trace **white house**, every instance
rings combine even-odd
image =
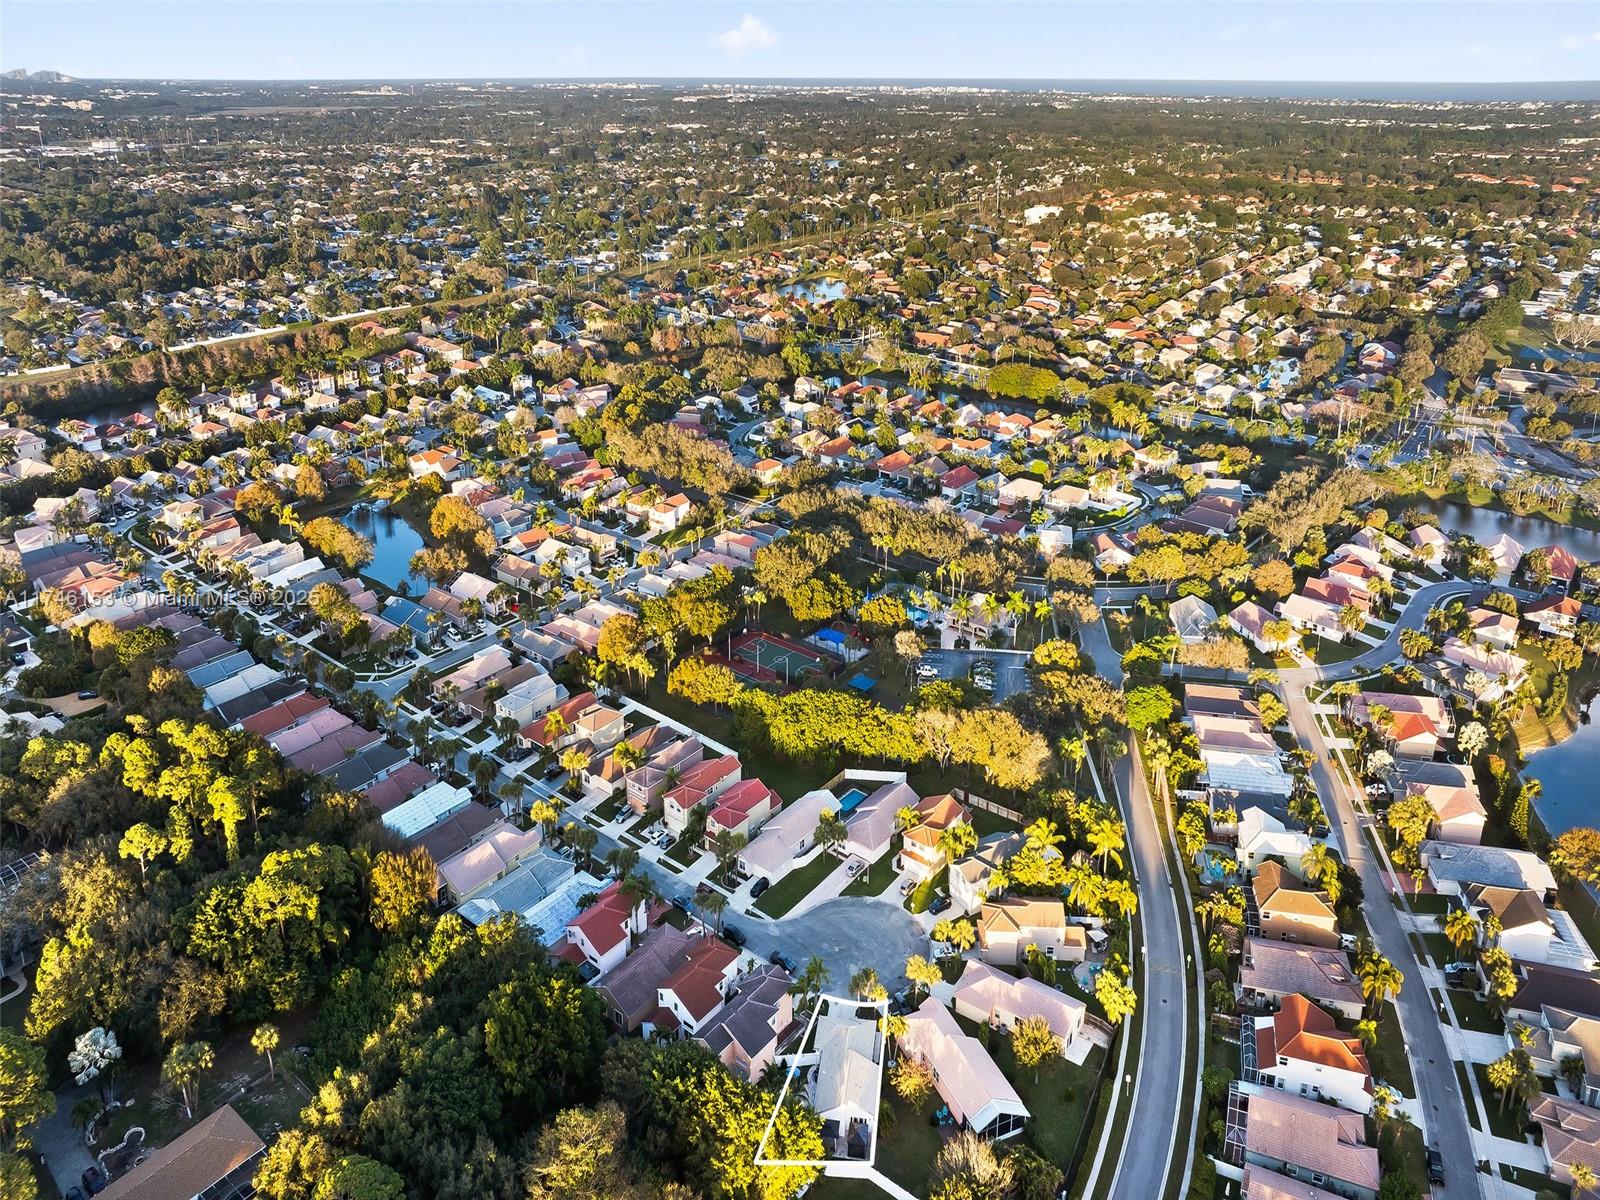
[[[1312,1099],[1330,1102],[1350,1111],[1365,1114],[1372,1110],[1374,1084],[1361,1039],[1340,1031],[1331,1015],[1301,995],[1286,996],[1278,1013],[1254,1019],[1254,1034],[1259,1083]]]
[[[1245,875],[1253,875],[1261,863],[1270,857],[1280,858],[1294,875],[1303,879],[1300,860],[1313,844],[1307,833],[1288,830],[1280,820],[1262,808],[1249,806],[1241,814],[1238,827],[1238,859]]]

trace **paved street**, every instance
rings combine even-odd
[[[1384,878],[1377,858],[1371,854],[1358,826],[1356,790],[1335,769],[1305,689],[1318,680],[1355,677],[1397,660],[1399,630],[1421,626],[1430,607],[1471,590],[1468,584],[1452,581],[1423,587],[1414,594],[1383,643],[1344,664],[1280,671],[1280,687],[1297,740],[1315,754],[1312,775],[1342,857],[1361,878],[1365,900],[1363,908],[1376,946],[1404,975],[1406,982],[1396,1004],[1416,1084],[1424,1134],[1449,1165],[1446,1184],[1434,1192],[1445,1200],[1482,1196],[1479,1176],[1467,1167],[1478,1160],[1466,1114],[1466,1104],[1437,1013]]]
[[[1182,1169],[1190,1114],[1183,1112],[1185,1052],[1192,1021],[1186,1003],[1185,979],[1187,964],[1181,934],[1177,890],[1136,749],[1116,763],[1115,785],[1128,831],[1128,845],[1140,901],[1137,915],[1144,941],[1143,969],[1134,981],[1144,1015],[1128,1134],[1113,1176],[1112,1200],[1149,1200],[1162,1194],[1170,1169]],[[1120,661],[1106,634],[1103,622],[1084,627],[1082,641],[1099,674],[1119,684],[1123,677]]]
[[[820,956],[830,972],[829,988],[836,993],[844,993],[853,974],[867,965],[876,969],[883,984],[892,992],[905,985],[904,962],[912,954],[930,954],[930,942],[917,920],[898,903],[869,897],[843,897],[826,902],[800,915],[772,922],[743,916],[731,920],[748,938],[748,949],[764,958],[774,950],[781,950],[801,967],[812,954]]]

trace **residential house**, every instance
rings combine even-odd
[[[1587,1167],[1591,1175],[1600,1173],[1600,1112],[1587,1100],[1581,1103],[1548,1093],[1541,1093],[1529,1110],[1530,1119],[1538,1125],[1542,1136],[1538,1140],[1549,1177],[1570,1188],[1574,1185],[1573,1169],[1580,1165]]]
[[[810,857],[815,848],[814,832],[824,812],[838,813],[841,801],[828,789],[816,789],[802,796],[776,813],[739,855],[738,870],[742,875],[774,883]]]
[[[916,1011],[905,1016],[905,1031],[895,1040],[899,1053],[926,1063],[932,1071],[935,1089],[957,1123],[991,1142],[1020,1134],[1031,1113],[979,1040],[966,1034],[942,1002],[930,995]]]
[[[1056,1036],[1060,1053],[1065,1056],[1071,1043],[1083,1034],[1087,1009],[1083,1002],[1028,976],[1018,977],[1007,974],[980,961],[968,960],[951,999],[955,1012],[962,1017],[1008,1032],[1020,1021],[1030,1018],[1043,1019]]]
[[[952,914],[965,915],[978,910],[987,894],[993,874],[1009,858],[1022,848],[1026,838],[1018,831],[1001,831],[980,838],[973,852],[951,864],[947,877],[948,892],[952,902]]]
[[[720,794],[712,805],[707,817],[705,832],[705,845],[707,849],[714,848],[716,838],[720,835],[740,835],[746,838],[746,844],[781,806],[781,797],[758,778],[739,780]]]
[[[1180,641],[1186,644],[1195,644],[1203,642],[1214,636],[1218,618],[1215,609],[1198,596],[1182,596],[1171,604],[1168,612],[1169,618]]]
[[[1282,821],[1262,808],[1249,806],[1240,816],[1238,827],[1237,857],[1242,873],[1252,877],[1264,863],[1271,859],[1280,860],[1295,877],[1302,877],[1301,860],[1314,843],[1306,833],[1288,830]]]
[[[1058,898],[1003,897],[984,901],[979,911],[978,929],[979,951],[983,962],[1012,967],[1023,964],[1028,946],[1035,946],[1041,954],[1059,962],[1080,962],[1087,956],[1088,943],[1086,927],[1068,923],[1063,902]]]
[[[896,870],[904,872],[919,882],[936,873],[946,865],[946,855],[941,843],[946,830],[958,825],[970,824],[970,816],[965,806],[949,793],[921,798],[914,807],[917,814],[917,823],[902,833],[902,846],[895,862]]]
[[[1332,1016],[1305,997],[1297,994],[1285,997],[1277,1013],[1253,1020],[1257,1077],[1262,1085],[1337,1104],[1342,1108],[1364,1114],[1371,1111],[1373,1100],[1373,1080],[1361,1039],[1340,1032]]]
[[[1337,915],[1324,891],[1309,888],[1278,863],[1269,860],[1259,867],[1251,885],[1260,936],[1280,940],[1333,948],[1340,945]]]
[[[1570,596],[1548,598],[1529,605],[1523,611],[1523,618],[1547,636],[1573,637],[1582,612],[1582,605],[1577,598]]]
[[[1244,1006],[1252,1008],[1276,1008],[1290,996],[1301,995],[1352,1021],[1360,1019],[1364,1012],[1364,999],[1358,978],[1346,953],[1340,949],[1295,944],[1248,935],[1244,940],[1236,994]]]
[[[684,962],[659,984],[657,996],[659,1010],[656,1025],[658,1029],[669,1029],[686,1036],[696,1035],[723,1006],[738,976],[743,956],[735,947],[715,936],[701,935],[690,948]]]
[[[1249,1095],[1243,1106],[1244,1129],[1237,1134],[1231,1126],[1227,1137],[1237,1140],[1245,1165],[1265,1169],[1304,1182],[1350,1200],[1376,1200],[1381,1178],[1378,1150],[1367,1144],[1363,1115],[1276,1090],[1262,1090]]]
[[[633,938],[644,932],[646,925],[645,905],[623,891],[621,880],[611,882],[598,896],[594,902],[567,926],[567,940],[596,971],[602,974],[622,961],[627,955]]]
[[[877,1020],[858,1017],[856,1008],[841,1008],[830,1002],[815,1022],[811,1053],[804,1065],[812,1068],[809,1093],[811,1106],[823,1122],[822,1137],[828,1157],[870,1161],[874,1156],[884,1047]]]
[[[793,1024],[793,999],[789,991],[791,979],[781,967],[763,963],[737,982],[734,993],[694,1035],[733,1073],[750,1083],[758,1082],[775,1059],[780,1041]]]
[[[230,1104],[226,1104],[167,1143],[142,1157],[98,1194],[108,1200],[169,1200],[252,1193],[251,1183],[266,1145]]]
[[[1421,863],[1426,876],[1435,891],[1450,896],[1460,896],[1473,884],[1530,890],[1541,897],[1552,897],[1556,889],[1556,881],[1550,869],[1539,856],[1527,851],[1479,845],[1463,845],[1429,839],[1420,846]]]
[[[836,851],[843,857],[856,857],[869,864],[875,862],[888,851],[897,827],[897,815],[902,808],[916,806],[921,800],[898,773],[889,781],[883,783],[859,803],[846,819],[846,840]]]
[[[664,822],[673,837],[681,837],[687,828],[690,812],[715,799],[741,779],[741,764],[737,755],[729,754],[701,761],[683,771],[677,784],[662,794]]]
[[[691,949],[700,939],[665,922],[644,932],[634,950],[599,978],[594,985],[605,1006],[607,1016],[613,1027],[623,1034],[651,1033],[655,1027],[652,1018],[660,1007],[659,992],[661,985],[688,959]]]

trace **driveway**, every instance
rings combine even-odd
[[[907,983],[903,967],[909,955],[930,953],[930,942],[915,918],[899,904],[869,897],[842,897],[825,902],[799,916],[774,919],[736,918],[733,923],[748,937],[748,950],[764,958],[779,949],[801,968],[813,954],[821,958],[829,970],[828,990],[836,994],[844,993],[852,976],[864,967],[873,966],[884,986],[894,993]]]
[[[92,1088],[72,1085],[57,1091],[57,1112],[36,1127],[33,1133],[34,1148],[43,1158],[60,1193],[64,1195],[69,1187],[80,1184],[82,1172],[95,1164],[95,1160],[85,1145],[82,1133],[73,1123],[70,1116],[72,1108],[83,1096],[90,1094]]]

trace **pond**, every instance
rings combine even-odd
[[[1568,740],[1533,753],[1529,758],[1525,773],[1538,779],[1544,787],[1537,803],[1540,818],[1552,836],[1573,826],[1600,826],[1600,793],[1595,786],[1596,769],[1600,762],[1600,715],[1600,697],[1587,705],[1584,721]]]
[[[343,522],[351,529],[372,541],[375,551],[373,560],[361,572],[396,591],[404,581],[411,596],[420,596],[429,586],[427,580],[409,573],[410,558],[425,545],[423,538],[408,522],[390,512],[361,507],[346,514]]]
[[[776,290],[779,295],[796,297],[811,303],[825,303],[841,299],[846,295],[846,284],[840,280],[824,278],[820,279],[799,281],[780,285]]]
[[[1507,533],[1526,549],[1544,545],[1559,545],[1583,562],[1600,561],[1600,532],[1559,523],[1538,517],[1520,517],[1495,509],[1473,507],[1457,501],[1433,501],[1425,499],[1405,507],[1434,515],[1442,531],[1464,533],[1480,543],[1487,543],[1502,533]]]

